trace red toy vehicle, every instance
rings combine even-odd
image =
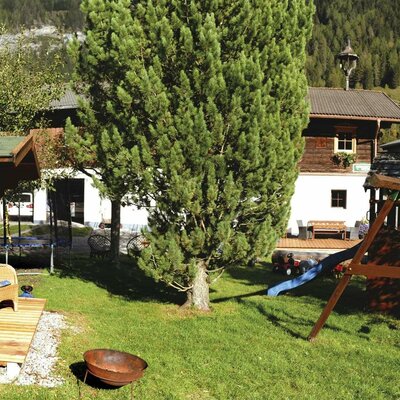
[[[288,276],[292,274],[292,273],[299,274],[306,272],[306,269],[303,262],[302,264],[299,260],[295,260],[293,257],[293,253],[289,253],[285,256],[281,255],[278,256],[277,261],[273,265],[273,272],[280,272]]]
[[[340,279],[343,275],[346,270],[346,268],[344,264],[340,263],[335,266],[335,267],[332,271],[334,276],[336,279]]]

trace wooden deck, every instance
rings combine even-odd
[[[4,307],[0,308],[0,365],[4,365],[8,362],[18,363],[22,364],[25,360],[27,354],[39,321],[41,315],[45,306],[46,299],[32,298],[19,298],[19,308],[18,312],[14,312],[12,307]]]
[[[295,238],[281,238],[278,243],[276,247],[277,250],[282,249],[293,249],[316,250],[324,250],[347,249],[352,247],[359,243],[362,240],[347,240],[331,238],[315,239],[307,239],[307,240]]]

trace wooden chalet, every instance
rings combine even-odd
[[[391,125],[400,123],[400,106],[382,92],[366,90],[349,90],[333,88],[310,88],[308,95],[311,107],[309,124],[303,132],[305,143],[304,153],[299,165],[299,175],[291,205],[292,211],[288,227],[296,234],[298,220],[302,220],[305,225],[310,220],[337,220],[346,221],[346,226],[353,226],[357,220],[364,218],[373,220],[375,211],[369,204],[375,193],[366,193],[362,184],[378,151],[378,145],[382,129],[390,128]]]
[[[326,88],[309,88],[309,97],[311,108],[309,125],[303,132],[306,144],[303,158],[300,164],[301,172],[328,172],[345,173],[353,171],[352,165],[345,168],[334,160],[334,155],[339,152],[346,152],[357,156],[355,163],[371,163],[376,155],[381,129],[389,128],[394,123],[400,123],[400,107],[383,92],[363,90],[350,90]]]
[[[299,174],[291,204],[291,213],[288,227],[295,236],[298,232],[298,220],[306,225],[308,221],[317,220],[345,221],[346,226],[353,226],[358,221],[364,218],[373,220],[375,211],[369,203],[374,201],[374,190],[366,192],[363,185],[373,160],[377,154],[382,129],[389,129],[391,125],[400,123],[400,106],[383,93],[378,91],[329,88],[310,88],[308,95],[310,103],[310,114],[309,123],[303,134],[305,141],[304,153],[299,165]],[[90,199],[91,203],[98,200],[93,200],[97,195],[88,192],[92,184],[83,175],[73,181],[75,203],[79,203],[83,211],[78,221],[90,225],[99,221],[104,211],[96,210],[85,202]],[[51,121],[51,127],[63,127],[67,117],[71,117],[75,124],[79,124],[77,117],[78,97],[69,89],[62,98],[52,103],[51,108],[47,113],[46,118]],[[45,204],[42,208],[38,199],[35,203],[35,221],[43,221],[45,217]],[[142,214],[140,219],[143,224],[146,219]],[[135,213],[135,221],[139,220]],[[131,218],[125,217],[125,221]]]

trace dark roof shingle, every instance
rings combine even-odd
[[[333,88],[322,88],[310,87],[308,95],[311,106],[311,117],[328,117],[333,118],[354,117],[358,119],[378,119],[400,123],[400,106],[398,105],[383,92],[367,90],[348,90]],[[51,109],[76,109],[78,106],[77,96],[72,90],[68,89],[60,99],[51,103]]]
[[[362,119],[378,119],[395,122],[400,122],[400,106],[398,105],[383,92],[367,90],[348,90],[333,88],[317,88],[313,87],[309,89],[309,98],[311,106],[311,117],[329,117],[333,118],[348,117],[354,117]]]
[[[72,90],[68,89],[66,91],[60,99],[52,101],[50,104],[50,109],[60,110],[61,109],[75,109],[78,107],[78,103],[77,96]]]

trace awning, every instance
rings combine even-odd
[[[2,197],[6,189],[11,189],[16,187],[20,181],[27,180],[37,180],[40,176],[39,166],[36,154],[33,134],[26,136],[0,136],[0,197]]]

